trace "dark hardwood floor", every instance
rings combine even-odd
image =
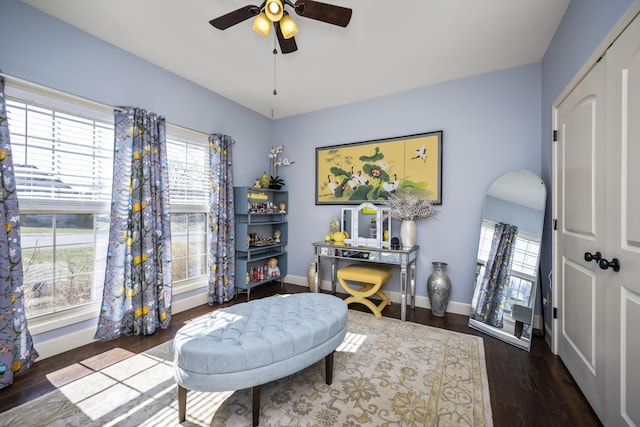
[[[531,352],[527,352],[476,331],[468,327],[468,317],[449,313],[443,318],[434,317],[429,310],[421,308],[407,310],[407,320],[414,322],[483,337],[494,426],[598,426],[602,425],[560,359],[551,353],[543,337],[537,337],[533,339]],[[14,384],[0,391],[0,413],[34,399],[86,375],[92,371],[117,362],[135,353],[142,352],[172,338],[178,329],[191,319],[208,313],[223,306],[210,306],[204,305],[173,316],[171,326],[150,336],[139,337],[129,336],[105,342],[96,342],[38,362],[22,375],[17,377]],[[252,290],[252,299],[280,293],[306,292],[308,288],[286,284],[282,290],[277,282]],[[398,304],[393,304],[382,312],[387,317],[400,318],[400,308]],[[230,304],[246,301],[246,295],[241,295]],[[354,304],[349,308],[367,310],[359,304]]]

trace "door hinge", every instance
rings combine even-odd
[[[557,142],[558,138],[558,132],[557,130],[553,130],[553,142]]]
[[[553,230],[557,230],[557,219],[553,219]]]
[[[606,50],[597,60],[596,63],[598,63],[606,56],[607,52]],[[606,49],[608,50],[613,44],[613,43]]]
[[[555,306],[553,309],[553,318],[556,319],[557,319],[558,315],[557,317],[557,309]]]

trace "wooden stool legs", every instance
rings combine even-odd
[[[381,311],[388,305],[392,305],[385,293],[380,290],[381,285],[371,284],[363,284],[364,286],[358,290],[354,290],[352,287],[341,282],[341,284],[351,296],[344,300],[346,304],[354,303],[361,303],[369,308],[378,319],[382,317]],[[375,295],[379,296],[382,300],[380,304],[376,305],[370,300],[366,298],[370,296]]]
[[[351,295],[344,302],[348,304],[355,303],[361,303],[371,310],[374,315],[378,318],[382,317],[382,309],[391,304],[390,300],[381,288],[387,282],[391,275],[391,270],[387,268],[376,267],[360,265],[350,265],[339,270],[337,274],[338,280],[345,291]],[[382,301],[377,305],[367,298],[373,295],[377,295]],[[355,288],[346,281],[357,282],[360,288]]]
[[[186,407],[187,391],[188,390],[178,385],[178,407],[179,423],[185,422],[186,418]]]

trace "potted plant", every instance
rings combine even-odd
[[[268,157],[270,161],[270,172],[269,185],[268,185],[270,189],[278,189],[282,188],[285,184],[284,180],[278,176],[278,168],[281,166],[289,166],[295,163],[287,158],[280,158],[280,156],[284,150],[284,146],[278,146],[276,147],[272,147],[269,153]]]
[[[284,180],[278,176],[270,176],[268,188],[278,190],[282,188],[285,184]]]

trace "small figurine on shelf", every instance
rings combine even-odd
[[[280,239],[281,235],[281,231],[278,229],[276,229],[273,235],[275,243],[280,243],[281,241]]]
[[[264,171],[260,178],[260,186],[263,188],[268,188],[269,186],[269,175],[265,172]]]
[[[254,188],[261,188],[261,182],[260,178],[256,178],[254,184]]]
[[[286,204],[284,202],[280,202],[282,203],[279,203],[279,213],[286,213]]]
[[[275,258],[269,258],[268,261],[268,272],[267,272],[269,277],[276,277],[280,275],[280,270],[277,264],[278,264],[278,260]]]

